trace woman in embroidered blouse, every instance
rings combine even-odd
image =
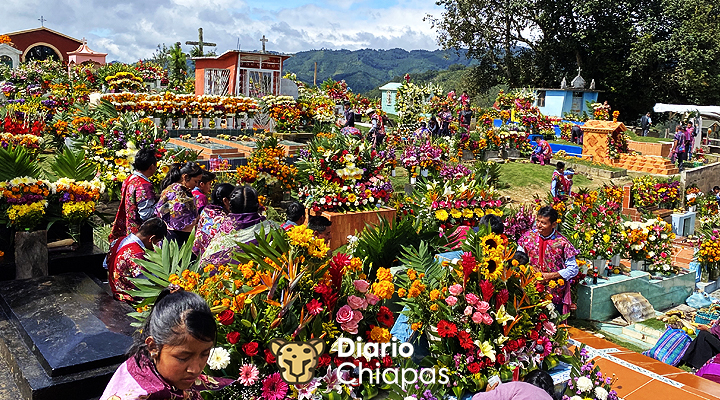
[[[199,216],[195,201],[191,191],[199,182],[204,170],[196,163],[189,162],[184,165],[177,163],[173,165],[162,183],[162,193],[156,207],[156,213],[168,226],[167,240],[175,240],[180,247],[188,240],[190,233],[195,227]]]
[[[193,246],[193,253],[200,257],[203,254],[206,248],[218,230],[220,224],[230,210],[230,195],[236,187],[228,183],[223,183],[216,186],[211,195],[212,203],[205,206],[200,215],[197,225],[195,240]]]
[[[198,294],[187,292],[172,284],[160,293],[150,314],[135,337],[134,343],[128,352],[130,357],[115,372],[100,399],[105,400],[129,400],[152,399],[179,400],[202,400],[201,391],[208,390],[218,390],[235,382],[234,379],[209,377],[201,374],[206,364],[216,339],[217,325],[209,306]]]
[[[155,149],[140,149],[136,154],[133,166],[135,171],[122,183],[121,200],[109,238],[110,242],[128,235],[137,233],[143,222],[154,216],[155,205],[157,197],[154,191],[153,185],[149,178],[157,171],[157,159]]]

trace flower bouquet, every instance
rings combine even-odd
[[[296,189],[296,180],[297,170],[294,166],[287,163],[287,159],[285,155],[285,149],[279,146],[276,138],[271,138],[267,140],[256,142],[257,146],[247,165],[237,167],[238,183],[252,184],[261,194],[266,195],[274,194],[278,204],[284,191]]]
[[[486,233],[482,227],[479,234],[471,233],[464,246],[461,261],[454,265],[445,266],[435,261],[423,243],[419,249],[406,249],[400,261],[408,268],[397,276],[398,292],[415,339],[426,335],[430,353],[423,361],[423,365],[431,365],[436,368],[449,367],[450,382],[427,387],[438,399],[449,394],[461,399],[464,393],[475,393],[484,389],[489,376],[498,375],[505,381],[516,379],[535,367],[554,365],[559,353],[567,338],[567,332],[557,324],[564,318],[556,313],[549,294],[532,267],[518,264],[512,257],[512,246],[505,237]]]
[[[572,366],[571,375],[563,400],[619,400],[617,392],[611,388],[617,380],[614,373],[612,377],[607,376],[603,376],[599,369],[591,359],[588,350],[582,345],[575,349],[574,355],[570,361]]]
[[[27,177],[18,177],[6,182],[0,182],[0,190],[6,215],[8,219],[8,224],[17,230],[30,230],[37,226],[44,217],[48,203],[47,199],[53,191],[53,187],[51,183],[47,181],[33,178]]]

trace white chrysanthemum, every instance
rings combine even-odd
[[[606,400],[608,395],[608,393],[604,388],[600,387],[596,387],[595,390],[595,395],[598,400]]]
[[[575,395],[576,396],[572,396],[569,400],[582,400],[582,397]]]
[[[230,361],[230,355],[228,351],[221,347],[217,347],[212,349],[207,363],[210,369],[216,370],[220,370],[225,368],[229,365]]]
[[[593,386],[593,385],[592,381],[588,378],[583,376],[583,377],[578,378],[577,383],[577,387],[580,391],[585,392],[592,390]]]

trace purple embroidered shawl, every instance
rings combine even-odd
[[[153,400],[203,400],[199,391],[212,390],[219,390],[235,381],[227,378],[217,378],[201,375],[196,380],[194,385],[189,389],[183,391],[174,387],[165,381],[157,371],[153,363],[143,356],[138,363],[133,356],[118,367],[99,400],[138,400],[142,399]]]
[[[209,204],[202,210],[197,224],[196,233],[196,237],[193,246],[193,253],[197,255],[202,255],[210,242],[217,232],[221,223],[226,216],[226,214],[223,208],[215,205]]]
[[[174,230],[181,231],[193,224],[198,216],[198,213],[194,198],[191,191],[183,186],[179,183],[174,183],[166,188],[162,193],[160,198],[156,206],[156,214],[165,222],[170,230]]]
[[[232,257],[233,253],[237,250],[237,243],[256,243],[255,234],[260,232],[261,228],[264,228],[266,232],[277,228],[276,224],[266,220],[265,218],[257,213],[252,213],[236,214],[230,213],[224,218],[219,227],[217,233],[210,242],[200,260],[200,265],[203,267],[209,264],[219,265],[236,263]]]

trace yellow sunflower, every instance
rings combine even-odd
[[[468,208],[467,208],[463,210],[463,217],[469,219],[473,218],[474,216],[473,210]]]
[[[505,246],[505,240],[499,235],[491,233],[482,238],[482,242],[481,243],[485,254],[492,253],[503,253]]]
[[[499,256],[495,255],[488,255],[483,258],[483,262],[480,264],[480,268],[483,275],[487,280],[492,281],[499,279],[502,275],[503,269],[503,261]]]

